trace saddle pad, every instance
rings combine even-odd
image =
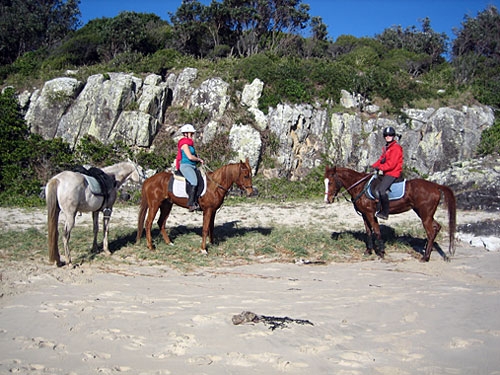
[[[90,191],[95,195],[103,195],[103,193],[100,185],[96,178],[83,174],[82,175],[86,180],[90,188]]]
[[[181,176],[177,176],[174,174],[173,184],[172,189],[172,193],[177,197],[184,198],[188,198],[185,187],[186,187],[186,183],[185,178]],[[199,196],[203,196],[206,192],[207,183],[206,182],[206,175],[202,173],[202,178],[204,182],[204,186],[203,190]]]
[[[390,187],[388,195],[390,201],[391,200],[395,200],[400,199],[404,196],[405,192],[406,180],[404,180],[400,182],[394,182]],[[371,183],[374,177],[376,176],[373,176],[368,183],[369,185],[368,189],[366,191],[367,196],[371,199],[374,200],[375,198],[372,193],[371,188]]]

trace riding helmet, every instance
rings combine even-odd
[[[384,137],[389,136],[395,137],[396,136],[396,132],[394,128],[390,126],[385,128],[384,127],[383,134]]]
[[[180,130],[182,134],[183,133],[195,133],[196,131],[192,124],[186,124],[182,126]]]

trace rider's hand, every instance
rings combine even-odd
[[[200,158],[198,158],[198,161],[202,164],[204,164],[204,160]]]

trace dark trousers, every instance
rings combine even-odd
[[[387,175],[383,175],[380,183],[377,189],[377,194],[379,199],[379,203],[377,206],[377,211],[379,211],[387,217],[389,213],[389,205],[388,190],[392,184],[396,179],[395,177]]]
[[[396,178],[392,176],[387,175],[383,175],[380,183],[377,190],[378,190],[379,197],[382,199],[387,198],[388,191],[393,182],[397,179]]]

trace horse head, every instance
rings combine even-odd
[[[333,203],[334,200],[343,186],[342,180],[338,179],[336,166],[332,167],[326,166],[325,171],[325,177],[324,181],[325,185],[325,197],[324,199],[326,203]]]
[[[241,161],[239,163],[239,173],[237,178],[235,182],[240,189],[245,191],[247,197],[254,194],[254,190],[252,184],[252,172],[248,157],[245,162]]]
[[[132,162],[130,163],[132,163],[134,167],[134,171],[131,175],[130,178],[134,183],[138,183],[142,184],[145,180],[146,178],[146,174],[144,168],[142,168],[139,164]]]

